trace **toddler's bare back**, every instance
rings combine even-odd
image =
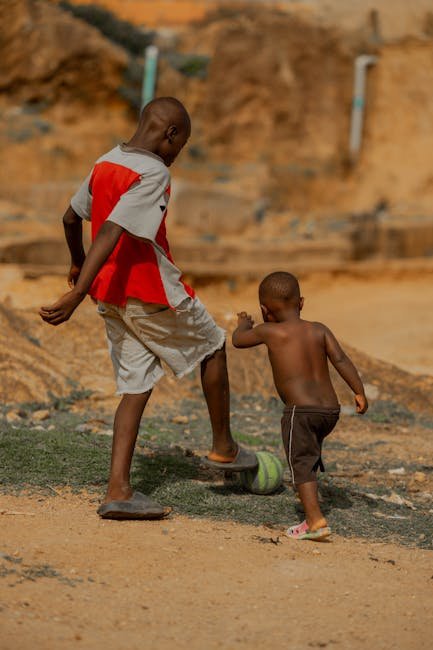
[[[326,328],[323,324],[297,319],[296,320],[267,324],[265,342],[267,346],[275,384],[278,392],[285,404],[310,405],[331,407],[338,406],[338,400],[330,378],[327,358],[326,337]]]

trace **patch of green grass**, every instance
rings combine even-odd
[[[257,434],[250,434],[242,432],[237,432],[233,432],[234,438],[239,442],[251,446],[268,445],[269,441],[264,438],[264,437]]]
[[[372,405],[366,415],[367,418],[374,422],[379,424],[388,423],[397,423],[401,424],[403,422],[407,424],[414,422],[415,418],[414,414],[402,405],[391,401],[381,400],[377,400]]]
[[[104,484],[107,478],[110,457],[111,441],[108,437],[76,432],[68,430],[43,431],[6,427],[0,433],[0,483],[5,486],[23,487],[28,486],[45,487],[49,485],[68,485],[76,487]]]
[[[295,523],[301,516],[299,504],[291,489],[283,489],[272,496],[256,496],[243,491],[237,479],[223,483],[223,473],[203,468],[193,450],[208,448],[210,437],[208,415],[200,401],[180,404],[174,413],[144,419],[132,468],[132,481],[134,488],[148,494],[165,505],[173,506],[175,512],[189,516],[228,520],[257,525],[268,522],[277,527]],[[426,530],[427,504],[415,502],[416,510],[369,496],[369,493],[389,496],[390,488],[386,481],[388,468],[396,463],[382,453],[385,441],[377,440],[361,447],[331,441],[326,447],[325,461],[329,468],[338,470],[320,478],[323,509],[336,533],[348,536],[358,536],[432,548],[433,540]],[[3,422],[0,426],[0,481],[4,490],[41,489],[58,486],[71,486],[74,490],[95,488],[102,493],[108,476],[112,437],[77,431],[77,426],[87,419],[63,409],[53,410],[50,421],[55,427],[54,431],[32,429],[21,423],[17,426]],[[234,407],[235,438],[251,448],[267,448],[282,457],[281,438],[276,434],[278,411],[264,401],[258,416],[255,402],[243,401]],[[173,422],[173,416],[180,413],[188,414],[189,420],[185,425]],[[403,477],[398,486],[398,494],[406,494]],[[366,482],[357,483],[354,479],[360,470]],[[430,466],[420,466],[421,471],[430,471]],[[413,470],[407,466],[407,477]],[[415,495],[411,494],[406,497],[415,500]],[[190,429],[185,440],[185,428]]]

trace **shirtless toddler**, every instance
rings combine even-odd
[[[317,483],[317,469],[324,470],[321,455],[322,440],[333,430],[338,420],[340,408],[330,377],[328,365],[329,360],[354,393],[357,413],[362,414],[367,411],[368,405],[362,382],[354,365],[342,349],[332,332],[323,324],[304,320],[299,317],[304,301],[300,294],[299,282],[291,273],[275,272],[264,278],[259,287],[259,297],[264,323],[256,326],[251,317],[244,312],[238,313],[238,326],[232,337],[233,345],[238,348],[245,348],[263,344],[267,346],[276,389],[285,405],[282,421],[282,436],[294,487],[298,491],[306,516],[305,521],[288,529],[287,534],[292,538],[322,540],[330,535],[331,530],[319,506]]]

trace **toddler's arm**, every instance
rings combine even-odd
[[[238,325],[232,335],[232,342],[235,348],[246,348],[255,346],[264,343],[262,332],[264,325],[259,325],[255,327],[252,317],[245,312],[240,312],[238,315]]]
[[[362,414],[366,412],[368,408],[368,403],[366,398],[362,381],[356,368],[350,359],[342,349],[334,335],[329,329],[325,327],[325,337],[326,353],[332,364],[340,375],[353,391],[355,395],[356,409],[358,413]]]

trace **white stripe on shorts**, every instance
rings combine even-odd
[[[295,479],[293,466],[292,461],[292,438],[294,419],[295,411],[296,407],[294,404],[292,411],[291,418],[291,422],[289,436],[289,451],[288,458],[289,462],[293,485],[295,486]]]

